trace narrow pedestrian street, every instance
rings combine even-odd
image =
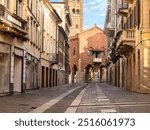
[[[27,91],[26,93],[20,94],[15,94],[11,96],[5,96],[0,98],[1,105],[0,110],[1,113],[56,113],[146,113],[150,112],[150,95],[148,94],[141,94],[133,92],[123,90],[123,89],[103,83],[92,83],[88,84],[85,83],[81,84],[75,84],[59,86],[57,87],[45,88],[33,91]]]

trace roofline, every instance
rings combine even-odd
[[[94,25],[94,26],[86,29],[81,32],[81,34],[86,32],[92,29],[97,28],[103,32],[105,31],[96,25]]]
[[[62,21],[62,20],[55,9],[53,7],[50,1],[48,0],[43,0],[45,1],[44,4],[47,5],[49,10],[52,11],[53,11],[53,13],[56,17],[59,23],[63,22]]]
[[[62,26],[58,26],[58,28],[59,28],[62,33],[63,31],[63,33],[67,40],[68,38],[68,37],[63,27]]]

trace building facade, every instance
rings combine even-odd
[[[59,62],[58,55],[58,33],[59,27],[58,29],[59,23],[63,22],[62,21],[61,18],[60,18],[55,9],[54,9],[49,1],[48,1],[42,4],[44,5],[43,10],[44,14],[43,28],[44,32],[43,33],[43,40],[41,56],[41,87],[46,88],[44,87],[48,87],[57,86],[58,84],[58,60]]]
[[[41,77],[40,76],[40,70],[41,60],[40,62],[41,54],[41,49],[43,41],[42,42],[43,38],[43,3],[42,5],[41,1],[37,0],[31,1],[33,0],[28,0],[27,5],[27,18],[28,22],[27,25],[28,37],[29,39],[25,46],[26,46],[26,90],[36,89],[41,87],[40,82]]]
[[[110,8],[114,9],[113,12],[116,12],[117,15],[115,16],[109,12],[109,16],[108,14],[106,20],[105,28],[107,36],[112,39],[110,43],[109,42],[110,50],[108,58],[109,63],[107,63],[108,67],[106,68],[108,69],[107,74],[107,82],[111,84],[115,85],[124,89],[138,92],[143,93],[150,93],[150,84],[149,86],[150,78],[149,80],[150,72],[150,55],[149,57],[150,52],[148,48],[149,48],[150,38],[150,13],[149,15],[150,9],[150,5],[149,7],[150,1],[148,0],[119,0],[113,1],[109,0],[108,9],[109,10]],[[107,20],[112,18],[115,18],[115,24],[114,33],[110,36],[108,35],[111,30],[111,29],[108,25],[110,24]],[[115,2],[117,4],[112,4]]]
[[[72,25],[70,29],[70,34],[68,35],[72,36],[78,34],[76,33],[81,33],[83,29],[83,0],[64,0],[66,4],[66,8],[68,8],[71,15],[72,21]]]
[[[56,11],[52,6],[51,2],[48,0],[17,0],[13,1],[7,0],[1,0],[0,3],[0,95],[11,94],[15,92],[24,92],[27,90],[50,87],[59,85],[59,83],[62,84],[67,83],[68,79],[65,75],[67,76],[69,73],[69,47],[68,42],[69,28],[71,25],[71,21],[69,16],[69,12],[65,14],[64,20],[65,18],[64,30],[59,26],[62,21],[61,18]],[[59,81],[61,77],[65,77],[63,81]],[[60,66],[62,70],[60,72]],[[65,78],[67,79],[65,83]],[[60,73],[60,77],[58,76]]]
[[[105,79],[105,71],[104,66],[103,64],[106,58],[105,59],[105,55],[107,40],[105,35],[103,32],[99,27],[95,26],[91,28],[86,30],[81,33],[71,37],[70,40],[70,64],[71,72],[70,79],[70,83],[74,83],[78,82],[82,83],[83,82],[99,82]]]
[[[59,59],[58,68],[59,68],[58,75],[58,84],[61,85],[65,83],[68,83],[69,75],[69,40],[68,40],[69,38],[70,28],[72,25],[72,21],[71,16],[69,12],[68,8],[66,8],[66,3],[64,2],[52,2],[52,4],[55,9],[59,15],[62,20],[63,21],[59,24],[58,45],[58,52],[59,50],[58,55]]]
[[[27,36],[27,13],[26,9],[27,5],[27,1],[25,0],[14,0],[16,1],[1,0],[0,3],[0,52],[0,94],[9,94],[15,92],[22,92],[25,90],[25,86],[26,82],[25,80],[26,54],[25,55],[26,51],[25,45],[28,39]]]

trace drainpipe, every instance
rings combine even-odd
[[[56,57],[58,53],[58,20],[56,23],[56,51],[55,49],[56,53]]]

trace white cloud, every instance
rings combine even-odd
[[[85,12],[91,12],[92,11],[97,13],[98,14],[100,15],[98,16],[105,16],[106,12],[107,4],[107,0],[93,0],[89,2],[89,0],[85,0],[84,9]]]

